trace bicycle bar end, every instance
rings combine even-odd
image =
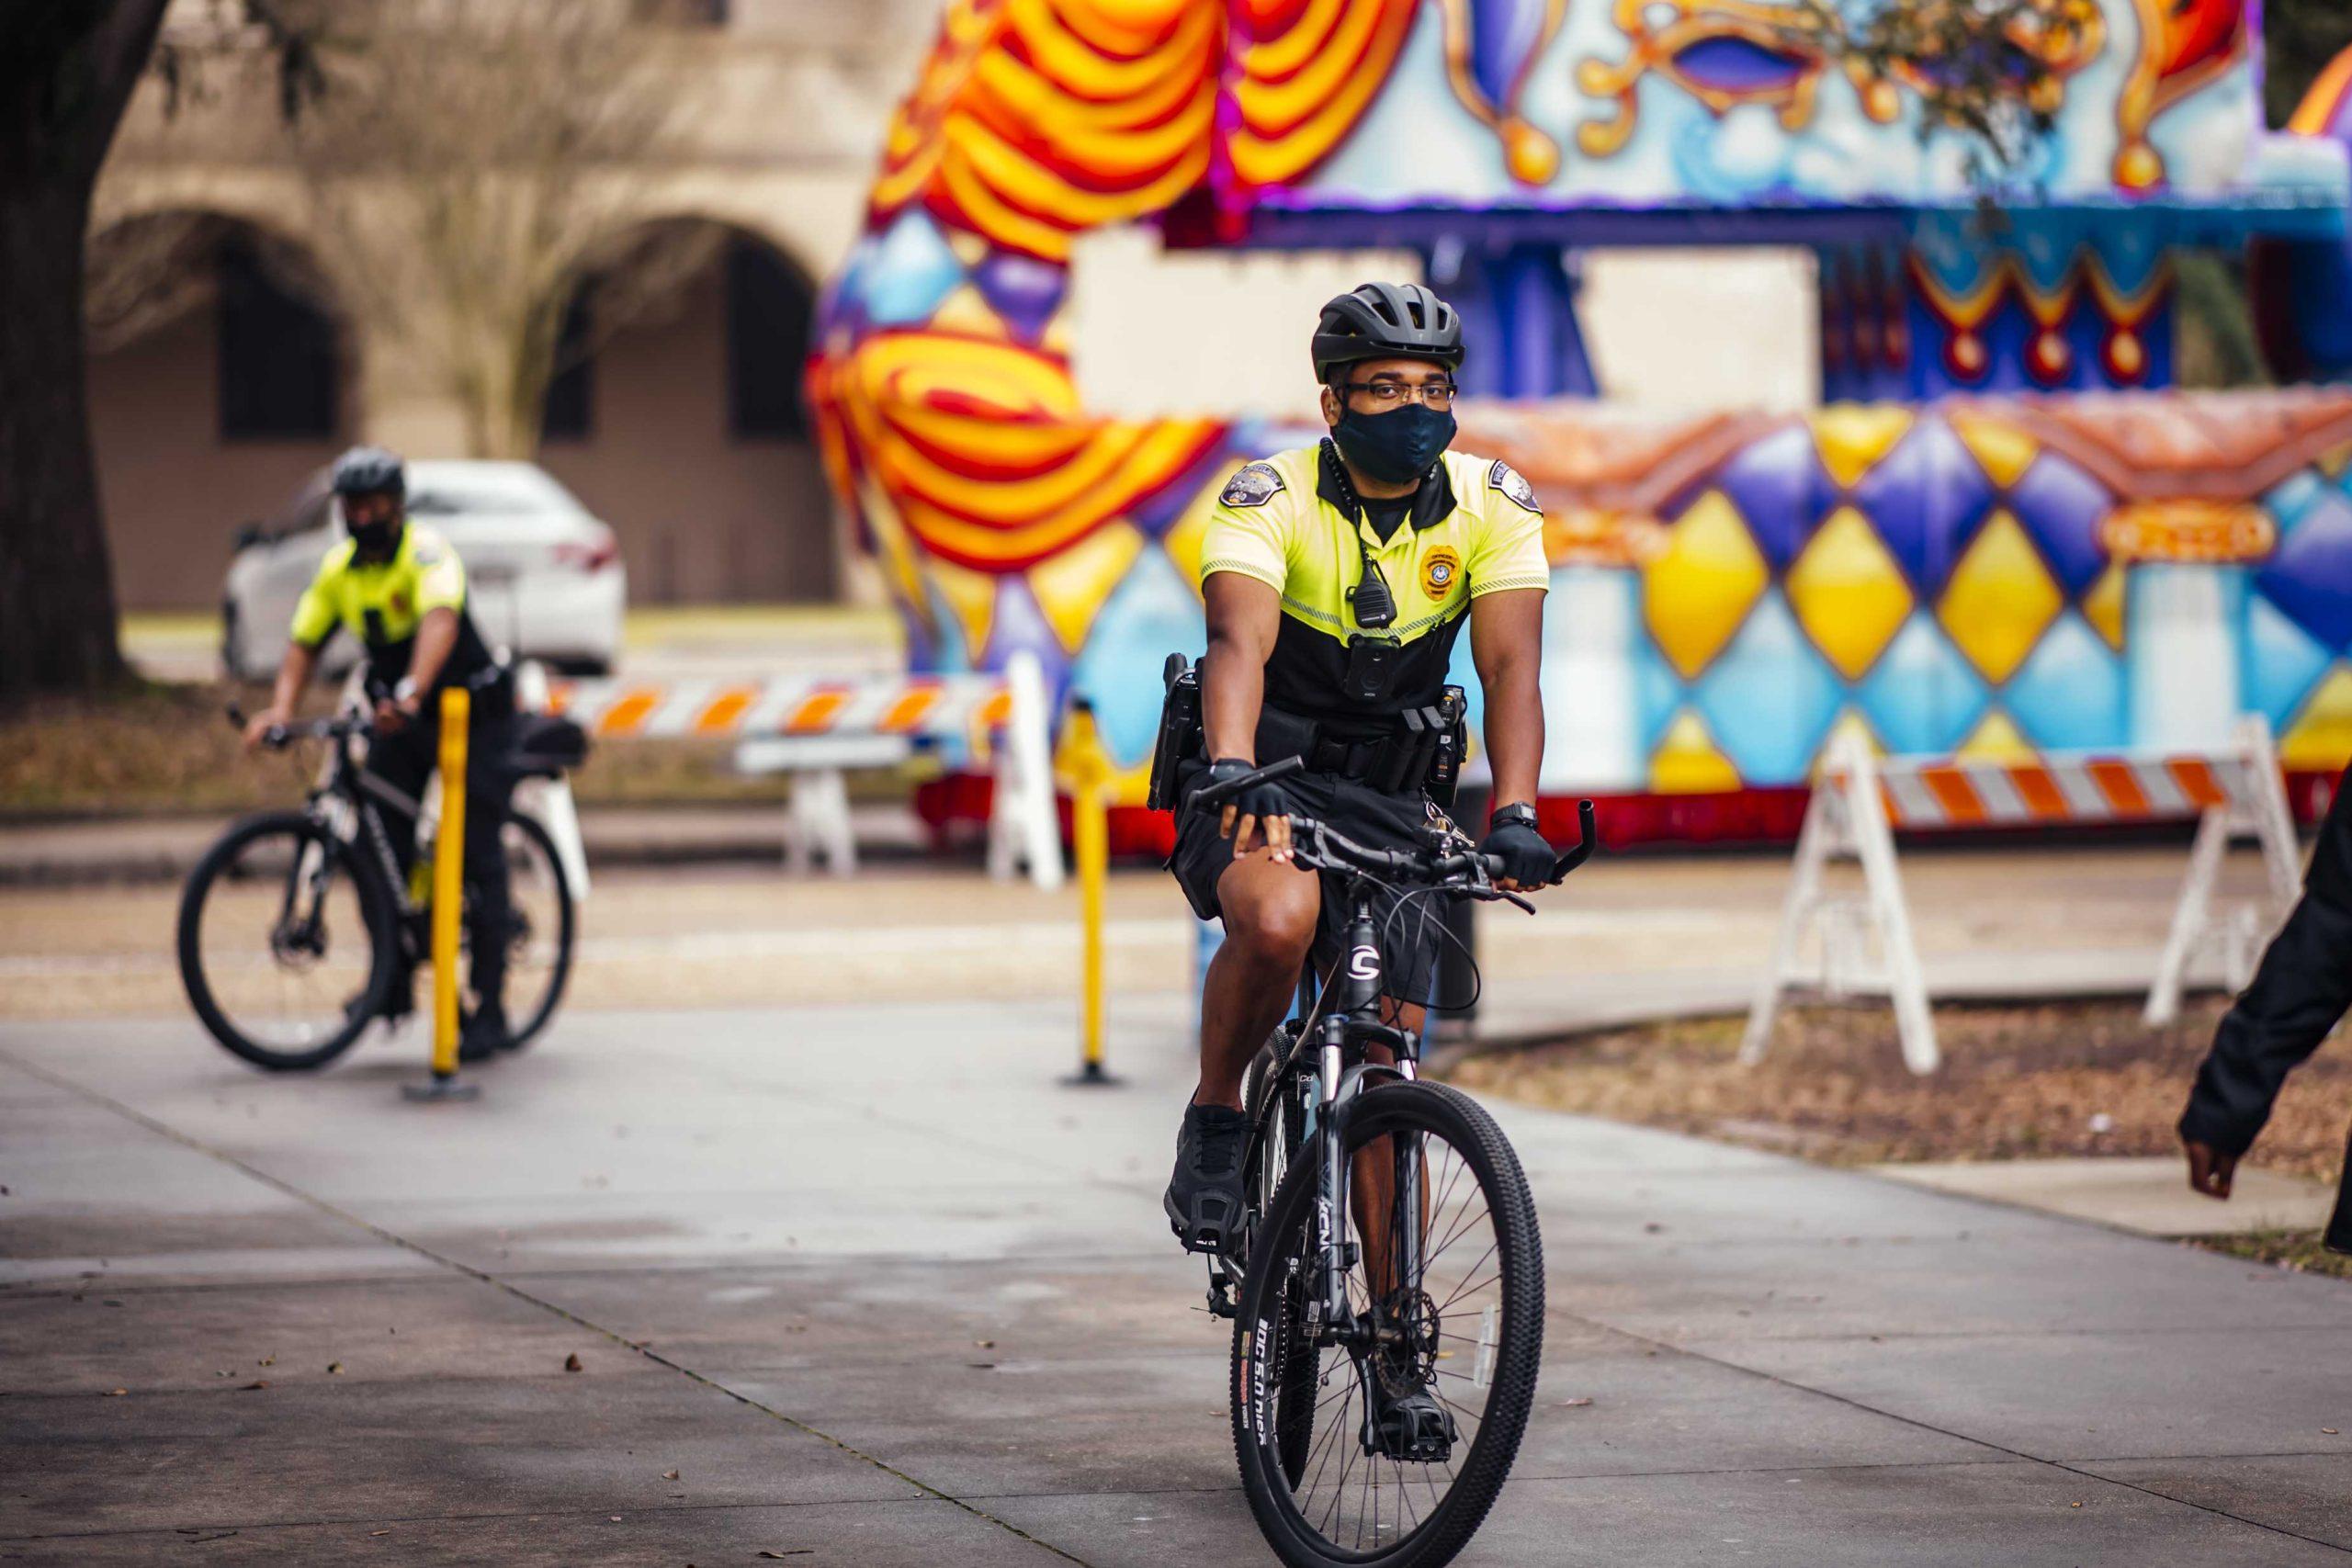
[[[1594,802],[1588,798],[1578,802],[1578,842],[1557,858],[1553,868],[1553,882],[1558,883],[1590,857],[1598,844]]]

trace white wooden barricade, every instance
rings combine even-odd
[[[548,831],[574,898],[584,901],[590,890],[590,874],[575,802],[568,774],[550,778],[531,778],[517,783],[511,808],[533,816]],[[551,701],[550,687],[544,667],[535,660],[524,660],[515,668],[515,702],[519,713],[548,712]]]
[[[2166,943],[2147,998],[2145,1017],[2154,1025],[2174,1019],[2188,964],[2205,944],[2222,942],[2227,983],[2235,989],[2248,981],[2258,952],[2298,895],[2300,852],[2271,736],[2260,716],[2243,718],[2229,748],[2214,753],[2145,756],[2048,753],[2029,763],[1910,757],[1875,758],[1858,736],[1844,736],[1825,759],[1798,840],[1792,876],[1772,955],[1749,1015],[1739,1060],[1752,1064],[1764,1056],[1780,1007],[1792,991],[1807,988],[1834,1000],[1883,993],[1893,1001],[1904,1060],[1914,1073],[1932,1073],[1939,1061],[1928,993],[1896,864],[1894,828],[2007,827],[2198,818],[2199,824]],[[2213,895],[2226,849],[2236,839],[2251,837],[2263,852],[2267,897],[2215,911]],[[1860,897],[1823,891],[1823,870],[1832,861],[1859,861],[1865,890]],[[1819,959],[1807,964],[1803,950],[1817,931]]]
[[[787,853],[821,852],[837,873],[854,863],[842,768],[896,761],[917,739],[962,739],[993,759],[995,789],[988,836],[987,863],[991,876],[1009,879],[1023,866],[1040,887],[1058,887],[1065,874],[1051,766],[1045,681],[1035,657],[1015,654],[1003,672],[944,675],[783,676],[759,682],[685,681],[662,686],[610,680],[556,686],[550,710],[570,715],[598,739],[642,737],[735,737],[745,742],[738,761],[797,774],[787,827]]]

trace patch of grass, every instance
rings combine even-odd
[[[2323,1247],[2317,1231],[2271,1231],[2196,1238],[2195,1244],[2209,1249],[2258,1263],[2267,1264],[2293,1272],[2316,1274],[2337,1279],[2352,1279],[2352,1257],[2331,1252]]]
[[[257,687],[206,687],[136,682],[109,694],[87,697],[35,699],[0,711],[0,811],[28,816],[95,813],[240,810],[300,800],[307,777],[293,754],[249,759],[222,709],[232,696],[252,709],[266,701],[266,692]]]
[[[181,685],[139,682],[99,696],[41,699],[0,709],[0,815],[23,819],[53,817],[236,812],[299,802],[319,767],[319,747],[308,745],[285,753],[247,755],[223,708],[233,697],[250,712],[266,703],[267,689],[255,685]],[[741,776],[732,767],[733,744],[723,739],[628,740],[598,745],[572,782],[582,804],[672,805],[777,804],[788,798],[789,782],[781,776]],[[923,763],[897,773],[872,772],[851,774],[853,795],[865,799],[903,798]],[[324,698],[314,696],[307,711],[324,712]]]
[[[1784,1018],[1763,1064],[1744,1068],[1734,1060],[1743,1021],[1728,1019],[1676,1021],[1597,1032],[1524,1051],[1469,1058],[1450,1075],[1465,1087],[1557,1109],[1667,1128],[1844,1164],[2088,1156],[2168,1156],[2178,1149],[2175,1125],[2225,1002],[2212,998],[2185,1005],[2180,1021],[2162,1030],[2143,1025],[2136,1002],[1939,1006],[1936,1014],[1945,1066],[1934,1077],[1916,1077],[1902,1066],[1891,1015],[1883,1007],[1803,1010]],[[2352,1060],[2325,1049],[2291,1077],[2251,1163],[2331,1182],[2344,1157],[2346,1105],[2352,1102]]]

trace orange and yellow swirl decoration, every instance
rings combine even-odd
[[[1255,187],[1300,178],[1340,143],[1385,80],[1410,28],[1419,0],[950,0],[919,81],[893,115],[867,209],[869,234],[919,208],[973,276],[989,258],[1012,258],[1048,277],[1068,263],[1074,237],[1089,229],[1142,219],[1208,190],[1236,207]],[[849,312],[828,322],[807,376],[829,474],[921,614],[927,561],[989,574],[1025,572],[1194,473],[1222,443],[1227,426],[1214,420],[1113,421],[1082,411],[1057,329],[1016,331],[973,288],[958,288],[922,321],[864,322]]]

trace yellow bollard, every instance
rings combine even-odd
[[[1108,856],[1107,791],[1113,769],[1101,740],[1091,705],[1077,698],[1071,713],[1069,775],[1073,792],[1072,838],[1081,897],[1082,936],[1080,1071],[1066,1081],[1075,1085],[1107,1085],[1116,1081],[1104,1069],[1105,1020],[1105,934]]]
[[[459,1036],[458,956],[462,911],[467,771],[470,693],[454,685],[442,694],[438,763],[441,786],[441,804],[433,872],[431,959],[434,975],[434,1035],[430,1081],[424,1086],[406,1086],[403,1092],[411,1099],[467,1099],[478,1093],[476,1086],[458,1084]]]

